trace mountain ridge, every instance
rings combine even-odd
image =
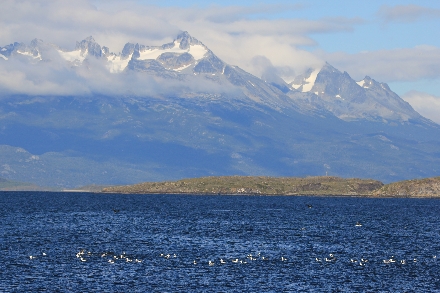
[[[91,184],[110,185],[205,176],[230,175],[299,176],[330,174],[343,177],[377,178],[385,182],[433,176],[440,172],[440,126],[421,116],[384,84],[369,78],[356,82],[351,77],[328,64],[318,70],[312,70],[289,85],[273,73],[259,78],[236,66],[230,65],[220,59],[200,41],[183,32],[171,42],[160,46],[146,46],[128,42],[118,55],[98,44],[90,37],[78,43],[74,50],[64,50],[37,40],[29,46],[17,43],[0,48],[0,65],[17,58],[23,68],[50,68],[52,63],[63,67],[69,78],[81,75],[80,81],[87,86],[96,81],[105,80],[87,94],[17,94],[1,93],[0,98],[0,176],[10,179],[38,183],[45,186],[74,187]],[[124,91],[115,91],[114,84],[125,86]],[[111,88],[103,93],[98,90],[103,87]],[[139,88],[152,90],[138,92]]]
[[[400,98],[384,83],[379,83],[367,76],[364,80],[356,82],[345,72],[343,73],[327,63],[320,69],[310,69],[303,75],[299,75],[289,85],[275,74],[262,79],[254,76],[235,66],[229,65],[221,60],[207,47],[201,42],[185,31],[179,34],[172,42],[157,46],[147,46],[128,42],[120,53],[110,52],[108,48],[100,45],[90,36],[77,43],[75,49],[71,51],[61,49],[55,45],[45,45],[42,40],[34,39],[29,47],[22,43],[16,43],[0,48],[0,55],[7,59],[15,55],[20,55],[41,61],[45,60],[42,54],[43,48],[54,47],[62,58],[74,66],[79,66],[91,57],[103,60],[110,73],[121,73],[129,71],[135,71],[165,78],[179,80],[186,82],[194,75],[204,75],[205,79],[223,85],[227,84],[240,89],[243,95],[253,100],[265,103],[273,107],[295,107],[304,110],[327,110],[342,120],[363,119],[370,119],[374,120],[382,118],[400,122],[407,122],[410,118],[430,123],[419,114],[407,103]]]

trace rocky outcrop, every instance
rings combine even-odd
[[[409,180],[397,182],[385,185],[373,193],[375,196],[398,197],[440,197],[440,177],[432,177],[434,178],[417,179],[413,180]]]

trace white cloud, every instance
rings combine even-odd
[[[364,20],[357,18],[323,18],[314,20],[285,18],[269,18],[272,14],[304,9],[299,4],[256,4],[249,6],[220,6],[216,5],[185,7],[161,7],[136,1],[48,0],[2,0],[0,12],[0,47],[15,41],[28,43],[36,37],[72,50],[76,43],[91,34],[101,46],[108,46],[112,52],[120,52],[127,42],[149,45],[161,45],[171,41],[180,30],[185,30],[208,46],[216,55],[229,64],[237,65],[259,77],[270,66],[287,81],[310,67],[320,67],[325,60],[339,69],[347,71],[357,80],[369,75],[380,82],[411,81],[426,78],[440,77],[440,48],[425,46],[403,49],[383,50],[353,54],[343,52],[329,53],[322,51],[309,52],[301,47],[318,45],[311,36],[317,33],[351,32],[356,25],[362,24]],[[55,61],[46,69],[36,67],[29,69],[11,62],[7,65],[0,59],[0,88],[4,91],[26,93],[53,94],[123,91],[125,82],[126,86],[144,93],[156,92],[161,82],[152,78],[138,77],[131,79],[109,75],[102,67],[93,71],[73,70],[68,66]],[[414,6],[382,6],[380,14],[384,21],[398,21],[417,19],[424,15],[436,16],[435,10]],[[259,57],[267,58],[268,63],[255,62]]]
[[[411,91],[401,96],[404,100],[411,104],[412,107],[418,112],[425,117],[439,124],[440,124],[440,97],[421,92],[415,91]]]
[[[92,34],[100,45],[108,46],[114,52],[121,51],[125,43],[130,42],[148,45],[159,45],[171,41],[180,30],[185,30],[204,43],[224,61],[255,73],[251,61],[253,57],[260,55],[267,56],[276,67],[288,67],[295,71],[302,71],[305,67],[322,62],[316,56],[297,47],[303,45],[316,45],[315,41],[308,35],[314,33],[326,33],[353,30],[353,26],[361,23],[362,19],[339,18],[311,20],[301,19],[266,19],[268,14],[301,9],[299,4],[255,4],[251,6],[218,6],[212,5],[205,7],[162,7],[151,5],[142,5],[135,1],[99,1],[79,0],[75,1],[65,0],[4,0],[0,12],[0,44],[4,45],[17,41],[26,43],[35,38],[40,38],[47,42],[54,43],[71,50],[76,42]]]
[[[346,71],[354,78],[358,80],[362,79],[366,74],[379,81],[391,82],[396,81],[411,81],[428,78],[435,78],[440,76],[440,48],[432,46],[418,46],[413,48],[382,50],[352,54],[341,52],[329,53],[322,51],[316,51],[316,55],[327,61],[338,69]]]

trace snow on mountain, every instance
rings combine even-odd
[[[5,60],[7,60],[12,57],[22,58],[26,58],[34,62],[43,60],[43,59],[40,53],[43,42],[37,39],[33,39],[28,47],[25,43],[20,43],[16,42],[13,44],[8,45],[4,47],[0,47],[0,57]]]
[[[347,72],[342,72],[327,63],[321,69],[310,69],[303,74],[296,77],[290,86],[305,94],[299,94],[295,91],[288,94],[301,108],[315,110],[324,110],[330,112],[339,118],[345,120],[351,120],[362,119],[384,121],[394,121],[407,122],[412,119],[422,119],[422,116],[415,111],[408,103],[404,101],[396,94],[384,83],[377,82],[369,77],[357,82],[352,79]]]
[[[235,66],[229,65],[221,60],[206,46],[187,32],[181,32],[172,42],[159,46],[148,46],[139,44],[127,43],[120,53],[110,52],[109,48],[100,45],[90,36],[77,43],[74,50],[69,51],[36,39],[28,46],[22,43],[15,43],[0,48],[0,58],[6,61],[11,58],[25,58],[33,63],[41,61],[51,61],[45,58],[45,51],[54,48],[61,58],[73,66],[81,66],[92,58],[102,61],[110,74],[119,74],[132,71],[163,78],[176,80],[184,84],[201,84],[207,81],[235,91],[234,98],[240,98],[244,97],[279,110],[288,107],[300,108],[304,112],[324,110],[344,120],[362,119],[377,120],[394,120],[404,122],[422,117],[390,89],[386,84],[377,82],[369,77],[357,82],[352,79],[347,72],[341,72],[327,63],[321,68],[313,68],[298,76],[289,85],[273,72],[265,72],[261,79]],[[186,93],[187,96],[194,96],[194,93]],[[186,95],[181,90],[178,95]],[[200,77],[205,79],[196,79]]]
[[[290,83],[290,86],[294,89],[298,90],[302,92],[310,92],[314,85],[318,74],[320,72],[321,68],[316,68],[318,69],[310,69],[308,70],[303,74],[296,77],[293,82]]]
[[[117,53],[109,52],[107,47],[101,47],[91,36],[82,41],[77,43],[75,50],[69,51],[59,49],[58,51],[63,59],[76,65],[80,65],[84,60],[93,56],[99,59],[103,56],[106,61],[106,66],[111,73],[118,73],[122,72],[128,68],[130,61],[149,61],[154,60],[158,61],[167,69],[179,72],[193,65],[195,66],[197,62],[207,56],[210,50],[198,40],[190,36],[187,32],[182,32],[173,42],[159,46],[148,46],[137,44],[127,43],[121,53]],[[135,66],[131,68],[139,68]]]

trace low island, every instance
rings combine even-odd
[[[228,194],[232,195],[236,194],[255,195],[336,195],[355,196],[368,195],[382,187],[383,183],[377,180],[363,179],[345,179],[337,177],[324,176],[299,178],[295,177],[274,177],[252,176],[222,176],[218,177],[207,177],[187,179],[176,181],[154,182],[147,182],[138,184],[123,186],[117,186],[104,188],[101,192],[112,193],[149,193],[172,194]]]
[[[106,187],[101,190],[105,193],[128,193],[151,194],[196,194],[259,195],[306,195],[329,196],[357,196],[380,197],[440,197],[440,177],[409,180],[391,183],[386,185],[377,180],[352,178],[348,179],[338,177],[326,176],[306,177],[302,178],[296,177],[276,177],[254,176],[219,176],[217,177],[208,177],[185,179],[176,181],[154,182],[147,182],[131,185]]]

